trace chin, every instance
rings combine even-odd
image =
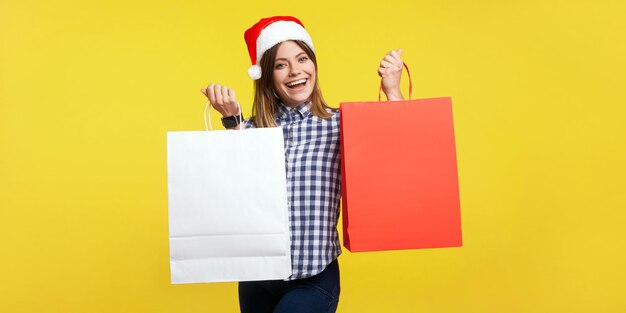
[[[302,103],[310,100],[311,96],[312,93],[309,93],[308,96],[300,95],[295,95],[291,97],[286,97],[283,101],[283,103],[287,105],[292,106],[298,105]]]

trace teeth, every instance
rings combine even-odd
[[[288,83],[287,86],[294,86],[298,84],[301,84],[306,82],[306,79],[300,79],[302,80],[298,80],[293,82]]]

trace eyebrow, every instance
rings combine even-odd
[[[306,52],[304,51],[302,51],[302,52],[296,55],[295,58],[298,58],[300,55],[304,54],[308,56]],[[276,61],[283,60],[283,61],[287,61],[287,58],[278,58],[274,60]]]

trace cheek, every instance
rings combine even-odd
[[[316,77],[316,71],[315,66],[312,62],[309,67],[308,71],[312,77]]]
[[[278,75],[274,75],[273,77],[273,81],[272,83],[275,90],[280,90],[282,84],[277,76]]]
[[[272,79],[274,87],[277,89],[281,88],[283,87],[283,83],[285,80],[287,75],[285,75],[284,71],[277,70],[272,73],[273,75]]]

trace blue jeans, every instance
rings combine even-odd
[[[242,313],[258,313],[263,312],[272,313],[331,313],[336,312],[340,290],[338,261],[334,260],[320,273],[312,277],[288,281],[277,280],[267,281],[239,282],[239,295],[240,309]]]

